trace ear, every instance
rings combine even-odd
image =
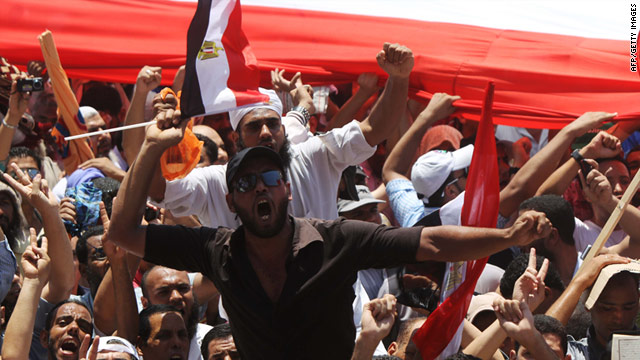
[[[571,360],[572,358],[570,354],[567,354],[564,358],[564,360]]]
[[[549,287],[545,285],[545,299],[548,298],[549,294],[550,296],[551,290]]]
[[[1,306],[0,309],[0,326],[4,325],[6,321],[5,320],[5,306]]]
[[[447,185],[445,188],[445,195],[451,199],[455,198],[459,193],[458,189],[452,183],[451,185]]]
[[[545,239],[545,245],[547,249],[550,249],[554,247],[559,245],[562,241],[559,235],[557,228],[553,227],[550,235],[546,238]]]
[[[517,354],[516,351],[512,349],[513,350],[510,350],[509,356],[509,360],[516,360],[517,356],[516,358]]]
[[[290,187],[290,183],[288,182],[285,184],[286,188],[286,192],[289,203],[290,202],[292,201],[292,196]]]
[[[149,306],[149,302],[147,298],[143,296],[139,299],[141,300],[141,305],[142,303],[143,308],[147,308]]]
[[[226,202],[229,209],[232,213],[236,213],[236,210],[233,204],[232,196],[231,192],[229,192],[229,193],[225,195]],[[228,190],[230,191],[232,190]]]
[[[398,346],[397,342],[393,341],[389,346],[387,350],[389,354],[390,355],[394,355],[398,350]]]
[[[237,142],[239,138],[239,134],[236,131],[232,131],[234,132],[231,132],[230,137],[232,141],[234,144],[237,143]]]

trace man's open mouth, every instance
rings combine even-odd
[[[265,221],[269,219],[271,214],[271,207],[269,203],[266,199],[265,199],[258,201],[257,208],[257,212],[261,220]]]

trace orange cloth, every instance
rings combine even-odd
[[[183,178],[196,167],[200,160],[202,146],[203,142],[197,139],[192,131],[193,123],[191,119],[185,130],[185,134],[180,143],[167,149],[162,155],[160,163],[163,176],[167,181]],[[166,87],[160,93],[164,100],[168,94],[174,95],[178,100],[178,110],[179,108],[180,91],[177,96],[170,88]]]

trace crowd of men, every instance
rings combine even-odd
[[[364,73],[352,84],[335,84],[329,99],[319,99],[298,73],[288,79],[282,70],[272,71],[272,89],[259,89],[270,101],[211,116],[182,119],[177,96],[161,93],[162,68],[147,65],[140,70],[134,86],[70,79],[80,107],[79,112],[89,132],[156,120],[152,125],[85,138],[94,156],[67,172],[62,161],[71,154],[49,135],[58,120],[56,99],[43,64],[34,60],[26,73],[16,75],[6,92],[0,136],[0,288],[3,359],[321,359],[422,359],[421,350],[446,344],[415,342],[414,336],[443,299],[443,294],[463,262],[488,257],[464,321],[460,345],[448,359],[609,359],[613,333],[634,333],[639,309],[640,249],[640,196],[633,197],[604,246],[592,260],[584,260],[635,175],[640,154],[635,134],[602,127],[616,117],[615,113],[587,112],[559,131],[495,126],[500,189],[497,227],[475,228],[460,225],[478,123],[456,117],[456,94],[436,93],[426,105],[407,97],[414,53],[403,45],[385,43],[376,58],[387,79]],[[198,165],[178,179],[166,181],[160,165],[164,154],[192,131],[202,144]],[[44,77],[44,91],[19,92],[17,79]],[[174,94],[182,88],[183,67],[173,81]]]

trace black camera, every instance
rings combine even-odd
[[[17,91],[25,93],[26,92],[31,92],[42,91],[44,88],[44,80],[40,77],[35,78],[28,78],[26,79],[22,78],[17,80]]]

